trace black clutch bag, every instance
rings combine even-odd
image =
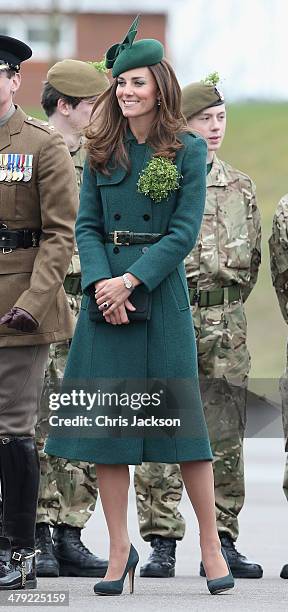
[[[136,309],[135,311],[127,311],[127,314],[130,321],[143,321],[150,320],[151,314],[151,307],[152,297],[150,292],[149,294],[143,285],[138,285],[131,294],[129,298],[130,301]],[[100,311],[94,298],[90,297],[88,308],[89,316],[90,320],[96,322],[102,322],[106,323],[105,318],[102,313],[101,309]]]

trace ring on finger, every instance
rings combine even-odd
[[[109,304],[107,301],[102,304],[104,305],[102,305],[104,310],[107,310],[109,308]]]

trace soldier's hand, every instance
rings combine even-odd
[[[5,325],[10,328],[25,332],[32,332],[36,330],[39,324],[38,323],[31,314],[26,311],[18,307],[14,307],[0,318],[0,325]]]

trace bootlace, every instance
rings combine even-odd
[[[90,555],[92,554],[89,550],[83,543],[80,538],[80,529],[72,527],[68,529],[66,529],[65,537],[64,535],[66,542],[68,538],[68,540],[79,552],[83,552]]]
[[[40,549],[42,554],[45,553],[50,553],[52,549],[52,542],[50,534],[45,528],[41,527],[37,527],[36,538],[37,545]]]
[[[73,543],[74,546],[81,552],[83,552],[87,554],[91,555],[91,552],[89,550],[83,543],[80,539],[75,539]]]
[[[225,546],[229,547],[232,551],[232,553],[236,556],[240,555],[241,557],[241,554],[236,548],[235,542],[231,539],[229,538],[228,537],[226,541],[225,539]],[[226,543],[227,541],[227,545]]]
[[[170,555],[172,551],[171,550],[171,543],[161,541],[157,541],[153,548],[151,555],[155,554],[159,554],[159,556],[166,555],[167,553]]]

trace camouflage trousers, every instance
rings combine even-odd
[[[142,463],[142,465],[135,467],[134,478],[139,527],[142,538],[146,541],[150,541],[152,536],[160,536],[180,540],[184,537],[185,529],[185,521],[178,508],[182,496],[183,484],[180,468],[177,464],[151,463]]]
[[[280,379],[279,383],[279,387],[282,401],[282,418],[284,435],[285,443],[286,443],[285,448],[286,452],[288,449],[288,343],[287,345],[287,350],[286,369],[283,375]],[[284,493],[288,502],[288,454],[286,457],[286,463],[284,471],[284,475],[283,486]]]
[[[238,515],[243,505],[245,493],[243,451],[243,442],[246,419],[246,401],[248,374],[250,367],[250,358],[246,343],[247,325],[243,306],[241,302],[206,308],[193,307],[193,316],[197,343],[200,384],[202,400],[214,458],[213,464],[214,474],[217,525],[219,531],[229,533],[233,540],[237,539],[239,531]],[[184,520],[178,508],[182,492],[182,480],[179,465],[146,463],[135,467],[135,485],[140,533],[145,540],[150,540],[152,536],[157,535],[179,539],[183,538],[185,527]]]
[[[48,427],[49,411],[46,404],[42,400],[36,431],[36,441],[40,458],[40,482],[37,515],[37,523],[44,522],[50,525],[56,525],[65,523],[82,529],[91,515],[95,507],[98,491],[95,464],[81,461],[69,460],[47,455],[44,450]],[[46,372],[46,381],[56,381],[63,378],[69,349],[69,341],[51,344]],[[80,307],[81,297],[67,295],[69,302],[72,311],[77,315]]]

